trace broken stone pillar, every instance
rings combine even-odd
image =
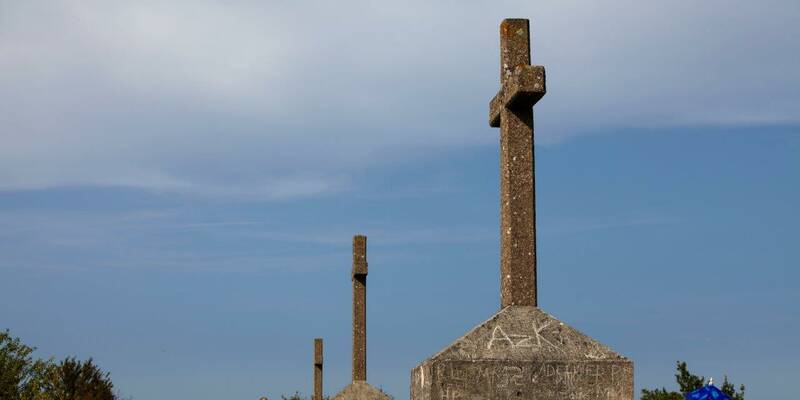
[[[313,400],[323,400],[323,338],[314,338],[314,388]]]
[[[537,308],[534,151],[533,120],[533,106],[545,93],[545,73],[543,67],[530,65],[529,21],[524,19],[507,19],[500,24],[500,90],[490,103],[489,126],[500,128],[501,210],[501,310],[491,317],[412,370],[411,383],[412,400],[629,400],[633,400],[633,362],[604,345]]]
[[[353,287],[352,321],[352,381],[366,381],[366,282],[368,271],[368,266],[366,256],[366,236],[356,235],[353,239],[353,263],[351,273],[351,279]]]
[[[353,286],[353,345],[352,382],[338,393],[333,400],[390,400],[385,393],[366,382],[367,373],[366,364],[366,287],[368,268],[366,253],[367,237],[362,235],[356,235],[353,239],[353,261],[351,273],[351,278]]]

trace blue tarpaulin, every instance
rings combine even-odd
[[[684,394],[685,400],[731,400],[729,396],[724,393],[712,384],[710,384],[691,392]]]

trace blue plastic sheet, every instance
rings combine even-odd
[[[713,385],[706,385],[706,386],[684,395],[685,400],[731,400],[730,397]]]

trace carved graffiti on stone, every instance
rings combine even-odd
[[[550,325],[552,321],[548,321],[543,326],[537,326],[536,320],[532,321],[532,322],[535,335],[537,343],[537,347],[542,348],[543,343],[545,343],[554,349],[561,350],[559,346],[557,346],[545,338],[541,333]]]
[[[506,342],[511,348],[526,347],[531,347],[531,336],[527,335],[512,334],[510,335],[505,333],[505,331],[498,325],[492,330],[492,336],[489,341],[487,345],[487,349],[492,349],[492,346],[497,342]]]
[[[487,344],[487,349],[491,350],[495,346],[499,343],[505,343],[508,347],[513,349],[520,348],[552,349],[558,351],[563,351],[560,346],[547,339],[542,333],[549,327],[552,321],[548,321],[542,325],[538,325],[536,321],[532,321],[534,335],[514,334],[509,334],[504,331],[500,325],[495,326],[492,331],[492,335]]]
[[[625,376],[630,373],[629,366],[589,361],[576,363],[570,362],[523,363],[515,365],[504,365],[499,363],[447,362],[434,367],[434,373],[439,372],[443,378],[436,400],[466,400],[470,399],[503,400],[517,398],[593,400],[617,400],[633,395],[627,390]],[[530,391],[535,388],[535,392]]]

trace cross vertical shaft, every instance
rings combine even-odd
[[[323,396],[323,338],[315,338],[314,341],[314,391],[313,400],[322,400]]]
[[[501,47],[500,67],[501,89],[490,104],[490,126],[500,127],[501,212],[501,307],[516,305],[537,306],[536,281],[535,183],[534,164],[533,106],[545,93],[544,68],[530,65],[529,21],[525,19],[505,19],[500,26]]]
[[[352,381],[366,381],[366,280],[368,271],[366,253],[366,247],[367,237],[362,235],[357,235],[353,237],[353,261],[352,272],[353,294],[353,348]]]

